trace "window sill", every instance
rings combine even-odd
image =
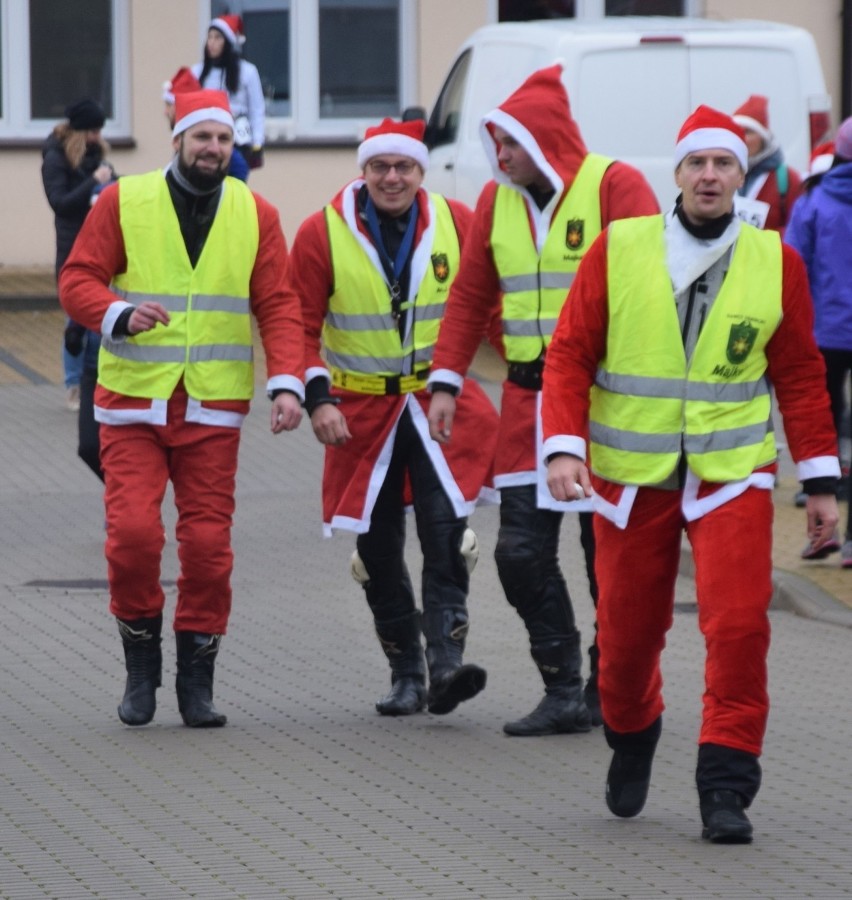
[[[44,137],[39,139],[29,138],[4,138],[0,137],[0,151],[5,150],[27,150],[36,149],[41,150],[50,132],[50,130]],[[109,143],[111,148],[124,150],[137,148],[137,144],[134,138],[130,137],[109,137],[105,136],[105,140]]]

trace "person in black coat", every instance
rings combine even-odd
[[[42,179],[47,199],[55,214],[56,248],[55,270],[57,278],[99,190],[115,177],[112,167],[105,159],[110,147],[100,135],[106,116],[100,105],[92,99],[83,99],[65,108],[66,121],[58,124],[43,145]],[[98,433],[92,410],[92,402],[100,337],[68,319],[64,339],[63,358],[65,385],[69,409],[81,411],[79,423],[80,437],[78,454],[101,479]]]

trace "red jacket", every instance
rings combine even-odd
[[[497,269],[490,244],[496,191],[499,183],[520,191],[526,200],[529,227],[536,246],[543,246],[545,233],[569,191],[588,151],[572,114],[562,79],[560,64],[536,71],[508,98],[484,118],[480,133],[495,178],[485,186],[477,202],[472,229],[462,258],[460,275],[452,286],[431,370],[433,380],[457,383],[466,372],[481,341],[487,336],[493,323],[501,318],[502,300]],[[539,504],[553,505],[540,476],[545,471],[540,459],[541,442],[537,434],[539,393],[506,381],[502,392],[500,430],[495,466],[495,484],[500,487],[539,483]],[[653,191],[639,171],[621,162],[613,162],[605,172],[599,190],[602,228],[615,219],[656,213],[659,209]],[[541,210],[526,189],[516,186],[502,167],[496,129],[501,129],[513,138],[554,190],[554,197]]]
[[[260,240],[250,284],[251,308],[258,324],[266,359],[267,389],[285,388],[302,397],[304,372],[301,313],[298,298],[286,282],[287,248],[276,208],[255,193]],[[59,299],[71,318],[96,332],[104,332],[105,322],[114,323],[117,312],[128,305],[108,287],[114,276],[125,271],[127,263],[119,215],[120,182],[105,189],[86,220],[60,276]],[[152,423],[152,402],[147,399],[125,397],[98,385],[95,397],[97,419],[111,418],[109,410],[118,412],[126,422],[129,410],[133,420]],[[205,401],[203,407],[222,412],[230,424],[238,424],[249,409],[248,401]]]
[[[791,455],[798,465],[800,479],[838,474],[836,438],[825,385],[825,365],[813,338],[813,313],[805,266],[797,253],[783,244],[782,320],[766,347],[768,377],[776,394]],[[582,454],[586,447],[590,401],[589,395],[599,364],[606,351],[608,324],[607,232],[601,234],[583,259],[571,290],[571,302],[564,307],[548,351],[544,377],[542,419],[546,453],[564,450],[567,441]],[[625,488],[595,477],[592,484],[602,500],[617,507]],[[730,485],[699,485],[694,513],[701,515],[701,502],[716,491],[732,492]],[[750,483],[772,489],[777,463],[757,472]],[[597,503],[595,508],[617,522],[615,511]]]
[[[336,528],[362,532],[368,529],[372,505],[385,476],[388,461],[383,452],[406,405],[458,517],[470,514],[480,498],[488,499],[497,426],[497,412],[480,387],[475,382],[467,382],[450,444],[443,447],[429,437],[426,415],[431,395],[425,390],[402,396],[369,395],[331,388],[353,437],[342,446],[326,446],[323,482],[323,520],[327,536]],[[321,352],[321,333],[333,287],[333,267],[324,210],[311,215],[301,226],[293,243],[289,272],[293,286],[302,301],[308,381],[315,377],[330,377]],[[449,204],[460,243],[464,248],[472,212],[460,202],[449,200]],[[416,198],[419,205],[413,252],[417,252],[430,218],[426,191],[421,189]],[[344,192],[357,192],[363,181],[357,180],[344,188],[332,201],[332,207],[342,214]],[[357,217],[349,225],[368,235],[363,222]]]

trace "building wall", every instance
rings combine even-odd
[[[200,59],[205,23],[199,19],[204,3],[176,3],[172,0],[137,0],[131,3],[131,85],[133,149],[114,150],[111,158],[119,174],[142,172],[164,165],[171,156],[171,141],[163,115],[162,84],[180,67]],[[323,204],[348,180],[357,175],[354,147],[339,148],[268,148],[265,167],[252,173],[250,185],[278,207],[287,241],[292,241],[300,222]],[[52,265],[54,257],[53,215],[45,199],[40,176],[40,150],[0,148],[0,183],[5,185],[0,265]],[[485,24],[494,4],[487,0],[420,0],[418,16],[418,103],[428,108],[434,100],[457,47],[478,25]],[[706,0],[707,16],[764,18],[799,25],[813,32],[820,50],[826,79],[837,110],[839,103],[840,53],[839,0],[821,0],[816,4],[804,4],[797,0]]]

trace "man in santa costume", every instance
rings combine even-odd
[[[541,454],[539,411],[542,366],[555,324],[581,259],[599,231],[614,219],[657,212],[657,201],[643,176],[634,168],[588,151],[572,115],[558,64],[533,73],[506,101],[482,119],[481,136],[495,176],[481,191],[459,278],[453,285],[429,380],[433,395],[429,416],[432,437],[450,447],[457,405],[463,401],[462,380],[493,318],[500,320],[508,376],[503,386],[495,481],[501,495],[500,526],[495,557],[504,593],[527,627],[532,657],[544,680],[545,696],[530,714],[504,725],[507,735],[528,736],[587,731],[600,721],[596,684],[597,645],[590,647],[591,675],[584,692],[580,639],[569,594],[558,560],[559,532],[564,511],[579,512],[580,535],[592,599],[597,597],[590,504],[584,502],[556,503],[547,491]]]
[[[748,166],[743,185],[737,193],[747,201],[754,202],[752,207],[758,214],[757,219],[745,218],[752,224],[783,233],[789,220],[791,210],[794,202],[801,192],[802,179],[799,173],[785,163],[783,152],[769,125],[768,98],[761,95],[751,95],[733,114],[734,120],[743,128],[748,152]],[[749,203],[743,203],[744,210]]]
[[[812,336],[813,316],[805,267],[796,252],[782,245],[777,232],[758,230],[735,217],[732,205],[748,164],[744,133],[729,115],[701,106],[684,122],[674,153],[675,179],[682,193],[670,213],[611,224],[586,255],[556,329],[544,373],[543,420],[549,487],[558,500],[573,496],[578,487],[594,501],[599,587],[600,691],[606,738],[614,752],[607,776],[606,802],[615,816],[635,817],[646,801],[663,708],[660,657],[671,622],[683,531],[693,547],[699,626],[706,640],[705,694],[696,773],[704,837],[718,843],[745,843],[753,837],[746,811],[758,791],[761,775],[759,763],[768,711],[766,661],[769,643],[768,609],[772,593],[772,496],[777,460],[771,421],[770,382],[776,391],[790,448],[806,493],[808,537],[818,546],[830,538],[839,517],[834,493],[839,467],[822,360]]]
[[[462,660],[468,626],[467,600],[470,573],[477,554],[475,536],[466,523],[490,477],[497,429],[497,412],[477,384],[467,382],[457,444],[447,451],[428,437],[426,383],[449,288],[455,279],[471,213],[464,205],[426,192],[421,186],[428,163],[423,121],[399,122],[388,119],[368,130],[356,156],[363,175],[345,186],[327,206],[304,221],[294,241],[290,270],[293,285],[302,300],[306,340],[306,406],[315,435],[326,448],[323,482],[323,519],[326,535],[339,528],[358,533],[351,574],[363,585],[378,637],[391,669],[391,691],[375,705],[382,715],[409,715],[423,710],[445,715],[484,689],[487,672]],[[413,506],[423,558],[422,621],[404,558],[406,506]],[[426,639],[425,662],[420,628]]]
[[[233,556],[230,541],[240,429],[254,392],[251,314],[257,318],[266,357],[273,434],[299,426],[303,392],[303,335],[299,302],[285,281],[287,251],[276,208],[226,173],[233,148],[234,124],[225,92],[202,90],[175,95],[174,158],[166,170],[125,177],[104,191],[90,214],[60,275],[59,296],[69,316],[102,334],[95,413],[100,429],[107,523],[106,547],[112,612],[117,618],[127,666],[126,690],[117,715],[127,725],[144,725],[153,719],[161,676],[161,636],[164,595],[160,582],[160,562],[165,539],[160,510],[168,480],[172,482],[178,515],[176,530],[180,571],[174,623],[177,646],[177,700],[182,719],[189,727],[218,727],[227,720],[212,704],[214,662],[231,613]]]

